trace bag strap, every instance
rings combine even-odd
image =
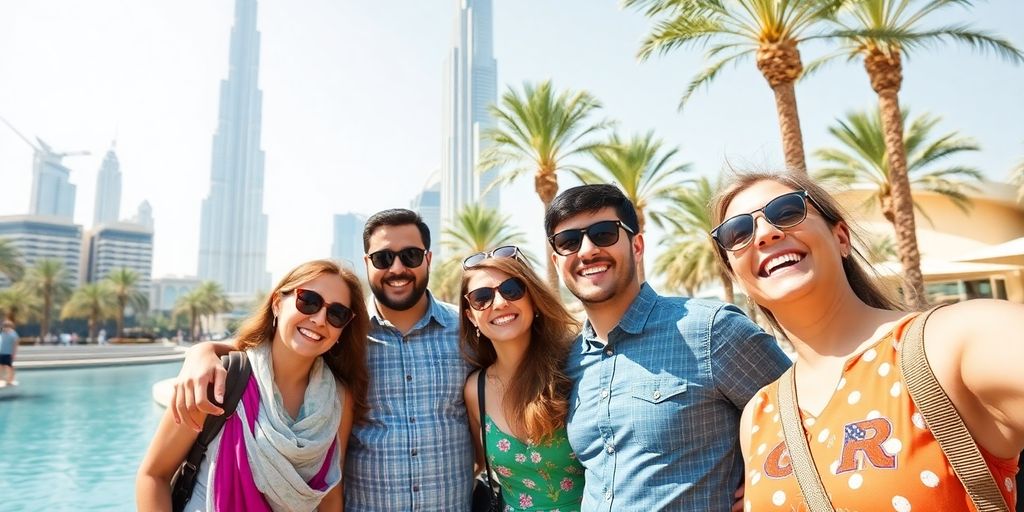
[[[484,453],[486,472],[486,476],[488,485],[492,490],[495,484],[492,482],[491,471],[487,454],[485,415],[485,385],[487,368],[482,368],[478,376],[477,386],[478,398],[478,404],[480,419],[480,431],[482,446]]]
[[[941,305],[919,315],[911,322],[901,343],[900,356],[900,366],[908,392],[949,462],[953,470],[964,486],[977,510],[981,512],[1008,512],[1007,505],[977,445],[951,401],[936,379],[925,354],[924,339],[924,327],[931,314]]]
[[[807,507],[812,512],[835,512],[824,487],[810,451],[804,429],[801,422],[796,393],[795,365],[789,368],[777,382],[777,400],[779,404],[779,413],[786,446],[789,451],[791,465]]]
[[[210,401],[221,406],[225,413],[219,416],[207,415],[201,431],[189,451],[172,485],[172,505],[175,510],[182,510],[192,494],[200,466],[210,443],[222,429],[226,421],[235,411],[251,375],[251,367],[245,351],[233,351],[221,357],[221,363],[227,370],[224,402],[220,405],[213,396],[213,383],[208,386],[208,397]]]

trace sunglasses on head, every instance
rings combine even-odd
[[[507,301],[515,301],[520,299],[526,294],[526,285],[522,280],[516,277],[512,277],[507,279],[495,287],[484,287],[473,290],[466,294],[465,297],[470,308],[479,311],[483,311],[489,308],[493,303],[496,293],[501,295]]]
[[[509,245],[498,247],[489,252],[485,251],[476,253],[466,258],[463,262],[463,270],[468,269],[476,265],[489,258],[518,258],[520,254],[518,247]]]
[[[766,220],[778,229],[788,229],[800,224],[807,216],[807,200],[809,200],[821,211],[822,209],[806,191],[800,190],[779,196],[771,200],[763,207],[754,211],[734,216],[724,221],[710,233],[712,237],[721,248],[727,251],[737,251],[745,247],[753,240],[755,229],[754,213],[761,212]]]
[[[556,253],[560,255],[565,256],[578,252],[582,244],[584,234],[595,245],[601,247],[608,247],[618,243],[620,227],[631,235],[636,232],[620,221],[616,220],[608,220],[595,223],[585,228],[564,230],[549,237],[549,242]]]
[[[316,315],[325,305],[325,300],[320,294],[314,291],[298,288],[294,290],[296,297],[295,303],[296,308],[299,312],[305,315]],[[326,305],[326,319],[329,324],[336,328],[343,328],[354,318],[354,313],[348,306],[335,302]]]
[[[427,250],[414,247],[409,247],[398,251],[394,251],[386,249],[369,254],[369,258],[373,266],[377,269],[383,270],[391,267],[397,256],[406,268],[417,268],[422,264]]]

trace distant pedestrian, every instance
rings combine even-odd
[[[15,370],[13,364],[17,349],[18,334],[14,329],[14,323],[9,320],[5,320],[0,331],[0,371],[4,371],[5,379],[0,383],[5,386],[19,384],[14,380],[15,374]]]
[[[61,332],[59,335],[59,340],[61,345],[64,346],[69,346],[71,342],[71,336],[69,333],[65,332]]]
[[[97,341],[99,345],[105,345],[107,342],[107,334],[105,330],[101,328],[98,333],[97,337]]]

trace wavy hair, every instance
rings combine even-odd
[[[476,336],[476,328],[464,313],[470,309],[466,297],[470,273],[479,269],[492,269],[520,279],[526,284],[527,296],[531,302],[536,315],[531,324],[529,348],[514,377],[507,385],[503,407],[507,418],[513,429],[524,433],[531,439],[541,442],[564,426],[568,410],[567,396],[571,385],[563,370],[570,345],[579,332],[579,323],[567,310],[560,299],[529,265],[516,258],[488,258],[464,272],[461,284],[460,301],[460,346],[463,356],[473,365],[479,368],[489,367],[498,359],[493,343],[485,335]]]
[[[369,408],[367,398],[369,376],[366,359],[369,322],[364,294],[359,280],[351,270],[331,260],[315,260],[301,264],[285,275],[273,290],[260,303],[257,308],[240,326],[236,338],[236,348],[243,350],[273,340],[275,333],[273,303],[302,285],[323,275],[335,275],[341,278],[349,289],[351,300],[350,308],[355,315],[342,331],[338,342],[321,356],[332,373],[352,394],[353,402],[354,421],[360,424],[364,421]]]
[[[734,198],[742,191],[759,182],[772,181],[796,190],[806,191],[812,203],[831,228],[843,221],[849,228],[852,239],[857,243],[851,245],[851,255],[842,259],[842,268],[850,287],[858,298],[867,305],[878,308],[898,311],[905,309],[887,290],[878,283],[878,277],[865,257],[857,248],[866,246],[849,219],[850,217],[836,199],[808,176],[794,172],[776,173],[760,171],[739,171],[734,173],[711,202],[712,226],[716,226],[723,222],[726,211]],[[730,274],[735,273],[728,261],[725,250],[709,239],[716,249],[719,264]],[[769,309],[758,305],[774,327],[782,332],[781,327]]]

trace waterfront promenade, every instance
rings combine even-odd
[[[41,346],[27,345],[19,346],[14,362],[18,372],[42,369],[77,368],[108,366],[117,366],[177,362],[183,360],[187,346],[178,345],[167,341],[158,341],[153,343],[139,344],[75,345],[65,346]]]

